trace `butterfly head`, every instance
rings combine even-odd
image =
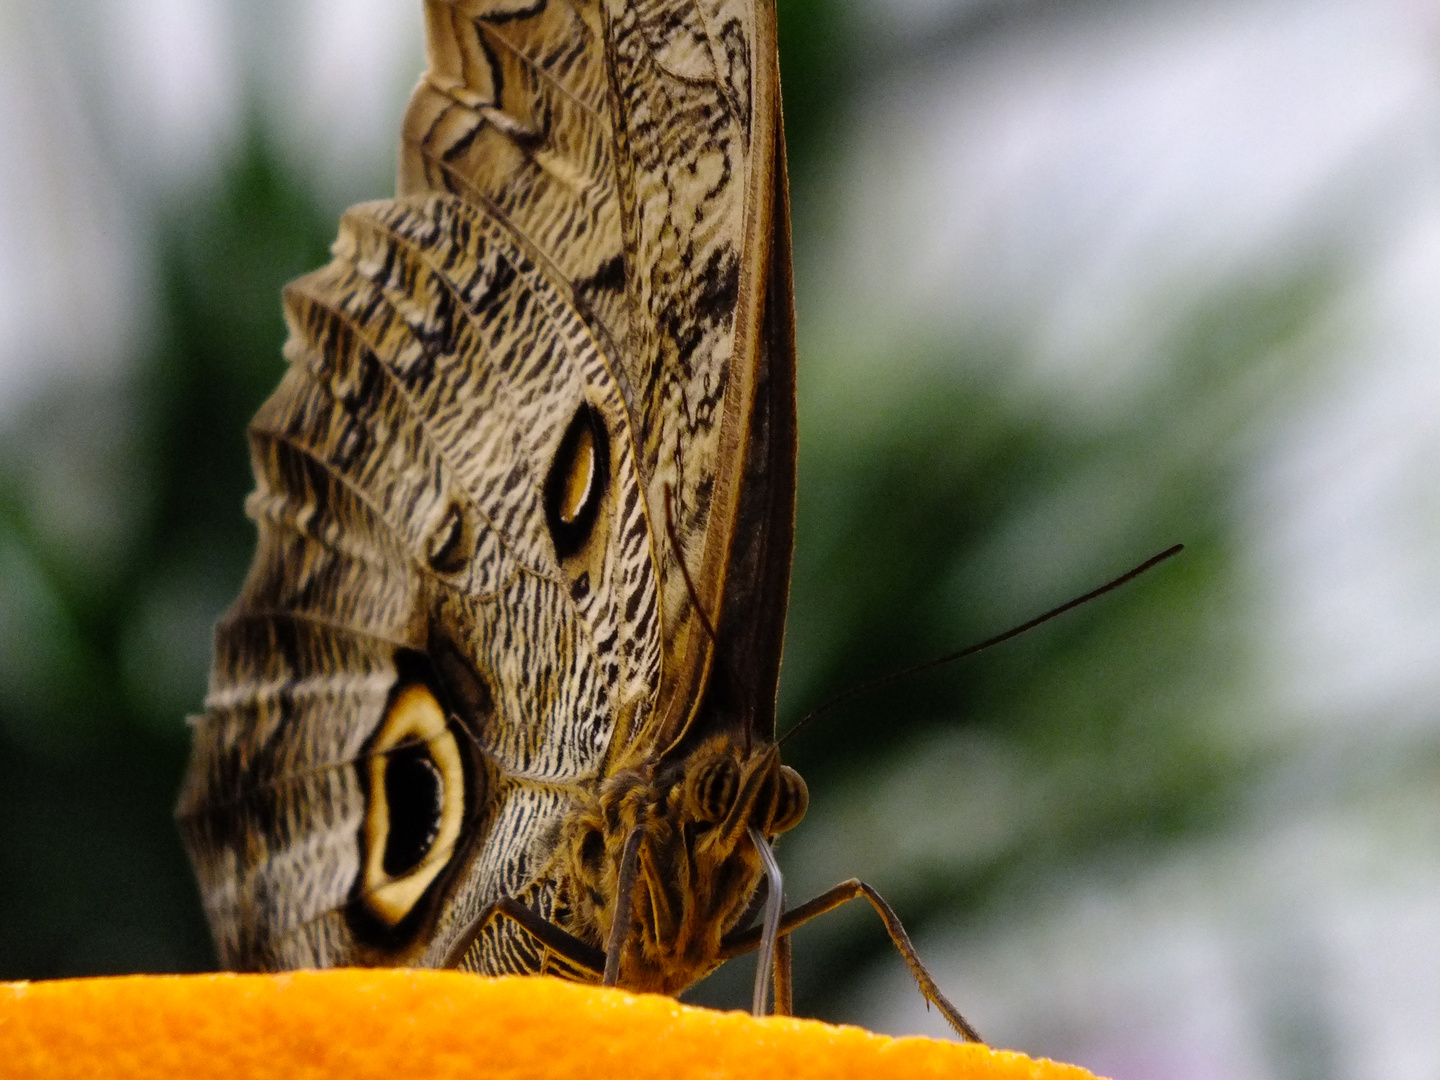
[[[608,938],[617,905],[621,857],[627,838],[638,829],[640,834],[631,908],[631,925],[622,957],[620,982],[626,989],[676,993],[718,965],[721,938],[748,913],[764,868],[748,831],[752,827],[769,839],[796,826],[805,813],[809,794],[799,774],[781,762],[774,746],[746,746],[721,735],[699,744],[689,755],[654,771],[624,770],[607,780],[591,813],[581,815],[570,839],[571,880],[576,883],[576,916],[600,942]]]

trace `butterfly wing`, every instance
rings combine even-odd
[[[261,532],[257,557],[239,601],[217,630],[216,663],[181,811],[225,962],[246,967],[354,961],[362,929],[349,914],[377,916],[373,944],[384,953],[420,928],[403,924],[418,902],[392,919],[368,906],[368,894],[404,874],[370,873],[366,863],[368,809],[391,778],[365,767],[402,690],[420,683],[459,721],[419,735],[451,744],[463,767],[459,780],[443,774],[440,796],[462,827],[444,864],[425,887],[443,889],[462,862],[485,867],[479,899],[521,889],[547,821],[564,811],[565,788],[598,774],[617,714],[650,697],[658,672],[654,577],[623,405],[590,329],[500,228],[455,200],[436,198],[359,207],[345,217],[334,263],[287,290],[290,371],[251,427],[257,490],[247,505]],[[589,536],[562,559],[548,525],[546,475],[577,419],[596,416],[608,436]]]
[[[656,714],[660,742],[678,740],[698,709],[714,648],[676,562],[686,560],[699,602],[713,621],[721,612],[749,444],[771,267],[779,127],[779,98],[774,9],[766,0],[607,0],[617,153],[632,312],[628,348],[642,441],[639,454],[653,520],[663,511],[665,490],[673,490],[679,550],[667,543],[660,554],[665,663]]]
[[[767,366],[777,338],[767,311],[788,309],[788,247],[781,305],[770,302],[778,95],[774,87],[773,16],[706,5],[426,0],[430,67],[406,114],[399,199],[354,208],[344,217],[332,264],[286,289],[289,371],[251,426],[258,552],[239,600],[217,629],[215,669],[178,812],[225,965],[246,968],[440,960],[458,929],[498,895],[517,896],[548,919],[556,899],[541,871],[560,820],[622,752],[676,739],[694,713],[712,651],[675,560],[686,558],[702,605],[719,612],[736,520],[772,514],[741,495],[759,385],[786,385],[793,351]],[[493,970],[539,970],[545,960],[515,934],[488,961]],[[758,531],[783,558],[788,573],[789,516]],[[674,491],[678,552],[664,538],[665,491]]]
[[[793,518],[793,325],[773,4],[763,0],[606,0],[589,4],[427,0],[431,71],[412,100],[402,157],[402,191],[442,190],[495,209],[571,286],[578,307],[614,347],[615,369],[637,439],[637,460],[651,522],[656,526],[665,668],[650,730],[631,736],[642,750],[677,740],[697,709],[714,648],[678,564],[684,558],[698,601],[712,619],[721,613],[752,433],[752,413],[771,355],[782,391],[774,409],[790,413],[788,463],[775,463],[780,511],[762,515],[764,522]],[[664,538],[666,490],[672,492],[678,550]],[[774,560],[789,570],[789,531]]]

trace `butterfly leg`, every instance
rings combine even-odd
[[[783,933],[778,936],[775,948],[774,977],[774,992],[773,1015],[793,1015],[793,991],[792,948],[791,939],[788,934]]]
[[[934,1005],[962,1038],[979,1043],[984,1042],[980,1035],[945,997],[920,960],[906,931],[892,908],[872,887],[858,879],[849,879],[785,914],[780,922],[779,932],[781,939],[803,924],[852,900],[864,897],[880,916],[892,943],[903,958],[924,997]],[[763,928],[756,927],[727,937],[722,943],[721,956],[727,960],[758,948]]]
[[[446,969],[458,967],[470,949],[491,922],[504,918],[516,924],[541,946],[575,967],[579,973],[593,975],[598,981],[605,967],[605,953],[571,935],[559,927],[547,921],[512,897],[503,897],[486,906],[458,937],[446,956],[443,965]]]
[[[636,826],[628,836],[623,849],[618,876],[616,909],[604,956],[602,985],[609,987],[618,986],[620,964],[625,943],[631,931],[633,894],[639,863],[639,849],[643,836],[643,829]]]

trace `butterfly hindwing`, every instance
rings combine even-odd
[[[335,263],[288,290],[291,370],[252,427],[259,490],[250,503],[261,529],[259,556],[240,601],[220,628],[210,710],[197,729],[196,761],[183,807],[214,921],[234,935],[221,943],[226,961],[242,967],[337,961],[352,955],[346,919],[362,876],[363,757],[400,682],[420,678],[457,713],[473,786],[486,805],[467,809],[467,856],[488,880],[453,883],[479,904],[517,883],[563,801],[550,788],[595,777],[624,698],[643,697],[658,671],[654,578],[623,406],[585,324],[500,231],[452,200],[431,198],[361,207],[347,216]],[[596,415],[609,431],[606,503],[583,550],[557,559],[543,504],[546,472],[577,412]],[[402,671],[397,656],[449,657],[432,671]],[[312,644],[282,648],[284,636]]]

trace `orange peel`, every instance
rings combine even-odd
[[[1021,1054],[924,1038],[890,1038],[857,1028],[786,1017],[761,1018],[686,1006],[664,996],[630,994],[539,977],[485,978],[461,973],[407,970],[344,969],[267,975],[134,976],[0,984],[0,1074],[9,1080],[177,1080],[216,1075],[235,1080],[400,1080],[409,1076],[438,1080],[576,1080],[622,1076],[630,1080],[813,1078],[1008,1080],[1094,1080],[1078,1067],[1031,1059]]]

